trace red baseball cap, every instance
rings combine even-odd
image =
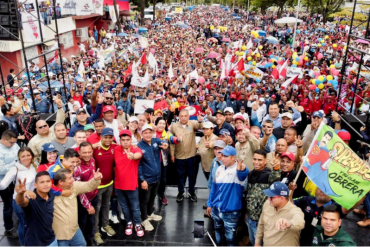
[[[351,137],[350,133],[346,130],[341,129],[343,130],[338,131],[337,135],[344,141],[350,141]]]
[[[292,161],[296,160],[295,159],[295,157],[293,153],[289,152],[283,152],[281,156],[281,158],[286,157],[287,157]]]
[[[276,95],[272,95],[271,98],[276,98]]]
[[[238,120],[238,119],[243,121],[244,123],[245,120],[243,116],[241,115],[238,115],[234,116],[234,121]]]
[[[236,94],[232,93],[230,96],[230,98],[236,98]]]
[[[108,105],[103,108],[103,113],[110,111],[113,111],[114,113],[115,109],[114,106]]]
[[[125,129],[121,131],[120,130],[119,137],[121,137],[123,135],[128,135],[126,136],[132,137],[131,131],[130,131],[126,129]]]

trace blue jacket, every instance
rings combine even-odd
[[[208,188],[210,192],[211,190],[212,184],[214,180],[216,173],[216,169],[217,171],[218,167],[222,165],[222,161],[219,161],[216,156],[212,161],[210,171],[210,173],[208,181]]]
[[[118,106],[121,106],[122,107],[124,112],[128,114],[130,114],[131,107],[131,103],[128,99],[125,101],[123,101],[122,99],[118,102]]]
[[[95,113],[87,119],[86,125],[91,123],[97,119],[101,117],[100,116],[102,112],[102,104],[97,104]],[[83,130],[85,126],[80,124],[76,121],[72,127],[71,128],[69,134],[70,137],[74,137],[76,131],[77,132],[79,130]]]
[[[229,98],[227,101],[227,107],[232,107],[235,114],[236,113],[238,112],[237,105],[237,101],[231,101]]]
[[[2,120],[8,123],[8,130],[11,130],[15,132],[18,137],[19,132],[18,134],[17,126],[15,122],[16,119],[14,117],[10,118],[6,116],[2,116],[4,117],[1,117],[1,121]]]
[[[36,111],[34,108],[32,103],[31,106],[31,110],[35,110],[36,112],[45,113],[49,113],[49,109],[51,105],[50,101],[44,97],[42,97],[40,101],[37,101],[35,98]]]
[[[142,150],[142,157],[139,164],[138,170],[140,183],[145,180],[149,184],[156,183],[160,181],[161,173],[161,165],[160,152],[161,148],[159,146],[163,143],[168,143],[158,138],[152,138],[150,145],[143,140],[138,143],[138,147]]]
[[[215,99],[213,102],[208,102],[209,109],[210,107],[214,116],[214,114],[215,114],[217,110],[216,106],[217,104]]]
[[[242,207],[242,198],[244,186],[244,181],[247,177],[249,173],[249,169],[247,168],[243,171],[237,171],[237,163],[235,162],[232,166],[228,167],[223,165],[219,166],[216,172],[216,176],[213,180],[211,190],[207,204],[208,207],[213,207],[217,208],[221,212],[228,212],[239,211]]]

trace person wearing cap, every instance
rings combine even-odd
[[[180,111],[179,116],[180,121],[176,123],[171,125],[170,132],[177,137],[179,137],[181,143],[171,147],[170,151],[171,157],[172,162],[176,164],[177,170],[179,176],[178,185],[178,190],[177,201],[180,202],[184,199],[185,183],[186,179],[185,175],[189,177],[189,191],[191,200],[196,201],[197,199],[195,193],[195,177],[194,173],[198,172],[194,168],[196,167],[195,162],[196,148],[195,143],[195,132],[202,127],[202,117],[198,115],[198,121],[193,120],[189,120],[189,114],[188,110],[184,109]]]
[[[281,115],[279,112],[279,104],[276,102],[271,102],[268,109],[268,114],[264,117],[262,122],[268,119],[272,120],[274,124],[274,128],[280,127],[281,125]],[[287,106],[292,108],[293,112],[292,114],[293,116],[293,120],[297,120],[301,115],[299,111],[295,109],[294,104],[292,101],[288,101],[286,104]]]
[[[261,214],[262,208],[261,206],[267,199],[266,195],[262,191],[267,188],[275,181],[279,181],[280,177],[280,165],[275,163],[271,164],[277,166],[273,166],[272,169],[266,167],[267,161],[266,157],[267,155],[265,151],[261,149],[258,149],[254,151],[252,158],[252,162],[253,166],[249,173],[247,181],[248,181],[246,192],[245,201],[247,218],[246,223],[248,227],[249,237],[251,244],[255,246],[255,240],[257,229],[259,219]]]
[[[33,90],[34,98],[33,100],[35,104],[34,104],[31,104],[31,110],[32,112],[45,113],[49,113],[51,104],[49,99],[45,96],[41,96],[41,94],[39,90]],[[34,105],[36,106],[36,108],[35,110]],[[54,110],[56,110],[55,108]]]
[[[264,246],[300,246],[299,238],[301,230],[304,228],[305,224],[303,212],[299,208],[289,201],[289,189],[284,183],[278,182],[274,182],[268,189],[262,190],[268,199],[263,206],[261,215],[259,220],[255,243],[255,246],[262,246],[262,242]]]
[[[84,130],[86,133],[87,138],[92,135],[95,131],[94,126],[93,124],[87,124],[86,126],[85,124]]]
[[[225,115],[225,120],[226,122],[231,124],[233,120],[234,113],[234,109],[231,107],[226,107],[224,111]]]
[[[210,172],[208,180],[208,189],[210,193],[212,185],[212,184],[216,175],[216,170],[217,172],[218,167],[222,165],[222,158],[221,151],[227,146],[225,142],[221,140],[216,140],[214,143],[213,151],[215,155],[215,157],[212,161],[211,167],[210,168]]]
[[[324,115],[322,111],[315,111],[312,115],[311,120],[311,124],[307,125],[306,129],[305,130],[302,135],[303,147],[303,151],[305,154],[308,150],[312,142],[321,123],[324,119]]]
[[[237,143],[235,144],[235,148],[237,152],[237,159],[242,160],[246,165],[251,172],[253,169],[252,160],[253,154],[256,150],[260,148],[260,144],[257,138],[253,135],[249,129],[244,127],[245,128],[240,128],[236,130],[236,137]]]
[[[211,115],[211,113],[208,109],[206,112],[207,116],[207,120],[208,119],[212,122],[213,118],[216,125],[214,129],[214,134],[218,136],[220,135],[220,131],[223,129],[224,129],[228,130],[230,134],[229,135],[232,139],[235,144],[235,131],[232,125],[231,124],[226,122],[225,119],[225,113],[221,111],[217,111],[215,114],[215,118],[214,119]]]
[[[151,231],[155,229],[149,221],[150,220],[159,221],[163,218],[161,216],[154,214],[154,207],[153,209],[154,201],[156,196],[161,176],[161,150],[166,150],[168,147],[168,143],[165,141],[158,138],[153,137],[153,127],[146,123],[142,128],[142,135],[143,139],[138,143],[138,147],[141,149],[143,154],[139,164],[139,180],[140,186],[139,191],[140,205],[141,217],[143,226],[146,231]]]
[[[123,124],[118,120],[114,118],[115,114],[115,107],[111,105],[107,105],[103,107],[103,118],[105,126],[113,129],[114,131],[114,135],[115,139],[119,142],[119,131],[123,129]]]
[[[286,184],[288,186],[295,178],[297,174],[297,171],[293,168],[295,168],[295,157],[293,153],[289,152],[284,152],[280,155],[278,155],[278,154],[274,157],[272,162],[276,163],[278,163],[271,166],[276,167],[280,166],[281,173],[280,180],[281,182]]]
[[[227,106],[227,104],[225,100],[224,101],[225,97],[224,95],[220,95],[216,98],[217,105],[216,106],[216,110],[218,111],[222,111],[222,113]]]
[[[144,236],[144,231],[142,225],[141,225],[139,197],[138,168],[142,153],[141,149],[132,145],[132,134],[130,130],[126,130],[124,129],[119,132],[120,144],[114,149],[115,171],[115,181],[114,186],[116,195],[123,212],[126,223],[125,235],[132,235],[133,227],[135,227],[136,232],[139,237]]]
[[[306,127],[308,122],[307,117],[307,115],[302,106],[297,106],[297,110],[301,115],[301,121],[293,123],[293,117],[292,113],[288,112],[284,112],[281,116],[281,126],[274,128],[273,132],[274,136],[278,139],[283,138],[285,133],[285,130],[293,126],[294,123],[294,126],[297,131],[297,135],[302,135]]]
[[[126,127],[128,123],[129,115],[125,112],[124,111],[122,106],[118,106],[117,109],[117,120],[119,120],[124,127]]]
[[[58,151],[57,151],[55,146],[51,143],[45,143],[42,147],[41,159],[40,164],[37,169],[37,172],[46,171],[47,171],[49,167],[50,167],[54,164],[58,157]]]
[[[107,233],[108,236],[113,236],[117,233],[113,229],[109,224],[109,206],[111,197],[113,190],[113,180],[114,158],[114,151],[117,145],[113,143],[114,137],[114,133],[113,129],[107,127],[102,130],[101,136],[100,147],[94,149],[93,154],[95,161],[96,169],[99,169],[103,176],[101,183],[98,188],[97,199],[97,204],[95,210],[94,235],[94,240],[96,244],[100,245],[104,243],[101,237],[99,225],[100,221],[102,226],[101,230]],[[101,221],[100,218],[100,210],[101,212]]]
[[[102,105],[104,98],[104,97],[100,95],[99,98],[95,113],[92,116],[88,117],[86,110],[83,108],[79,108],[76,112],[76,121],[71,128],[69,132],[69,136],[72,137],[74,137],[76,131],[79,130],[83,130],[85,125],[93,122],[97,119],[101,117],[100,116],[102,113]]]
[[[214,125],[210,122],[205,122],[204,124],[203,122],[202,130],[204,135],[200,140],[199,146],[198,150],[201,158],[201,163],[203,172],[208,182],[210,171],[210,169],[212,161],[215,157],[213,149],[214,145],[214,142],[219,138],[214,134],[213,133]]]
[[[132,145],[136,145],[135,146],[141,141],[142,137],[140,133],[141,133],[141,129],[139,134],[139,118],[135,116],[131,116],[128,121],[128,129],[132,134]],[[141,114],[142,118],[144,118],[143,114],[142,116]]]
[[[216,245],[222,245],[222,233],[224,227],[225,236],[228,244],[232,246],[236,244],[236,229],[242,207],[243,184],[248,175],[249,170],[243,162],[236,159],[236,150],[231,146],[226,146],[221,152],[222,165],[217,168],[216,174],[217,174],[212,183],[211,191],[207,203],[207,213],[211,216],[214,221],[215,234],[216,238]]]
[[[322,217],[321,215],[322,221],[322,225],[316,225],[311,238],[311,246],[357,246],[356,242],[353,240],[347,232],[345,232],[341,226],[342,221],[341,216],[341,208],[335,205],[327,205],[323,208]]]
[[[231,113],[235,114],[233,113],[238,111],[237,110],[238,106],[237,108],[236,94],[235,93],[231,93],[230,97],[228,98],[226,102],[227,102],[227,107],[230,108],[228,107],[232,108],[232,112],[230,111]],[[226,114],[226,110],[225,108],[225,112]]]

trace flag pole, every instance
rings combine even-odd
[[[298,0],[297,12],[296,17],[294,30],[293,39],[292,47],[294,51],[295,40],[296,36],[297,25],[299,12],[300,4],[300,0]]]

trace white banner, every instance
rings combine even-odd
[[[91,0],[78,0],[76,3],[76,15],[80,16],[89,15],[94,13],[94,5],[93,5]]]
[[[135,114],[143,114],[146,109],[150,108],[154,108],[154,100],[147,100],[137,99],[135,104],[134,113]]]
[[[103,15],[103,0],[92,0],[94,7],[94,13],[101,15]]]
[[[109,13],[113,23],[117,22],[117,19],[114,6],[109,6]]]
[[[24,42],[41,42],[41,35],[39,22],[37,18],[37,14],[35,10],[31,12],[22,12],[21,16],[22,20],[24,38]],[[41,30],[44,35],[44,29],[44,25],[42,21],[41,24]]]
[[[288,78],[298,75],[298,78],[303,78],[303,73],[302,68],[293,67],[289,67],[288,66],[287,71],[286,77]]]
[[[136,70],[132,72],[131,85],[134,86],[140,87],[142,88],[147,87],[150,82],[150,78],[149,76],[148,69],[147,69],[145,74],[144,77],[140,77],[137,72],[137,70]]]
[[[76,0],[56,0],[56,2],[61,8],[61,14],[64,15],[76,15]]]
[[[259,69],[255,66],[250,65],[248,64],[244,64],[245,70],[242,74],[250,78],[252,78],[262,80],[264,72]]]

